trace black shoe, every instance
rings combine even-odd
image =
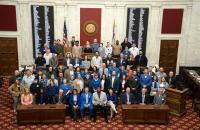
[[[83,118],[80,118],[81,123],[83,120]]]
[[[105,122],[108,123],[108,119],[106,119]]]

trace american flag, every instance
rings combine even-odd
[[[115,21],[114,19],[113,27],[113,31],[112,42],[114,45],[115,41],[115,28],[116,24],[115,26]]]
[[[63,41],[65,41],[66,43],[67,39],[67,32],[66,21],[64,21],[63,34]]]

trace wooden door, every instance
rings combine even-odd
[[[164,67],[166,73],[167,73],[172,70],[175,74],[176,72],[177,57],[178,51],[178,47],[179,41],[177,40],[161,40],[160,52],[159,65],[160,67]]]
[[[9,75],[13,74],[14,70],[17,69],[18,69],[18,59],[17,42],[17,38],[6,38],[0,37],[0,75]]]

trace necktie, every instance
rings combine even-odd
[[[114,83],[115,77],[112,77],[112,89],[114,86],[113,87]]]

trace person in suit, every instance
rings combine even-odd
[[[140,50],[139,55],[138,54],[135,58],[135,62],[136,66],[146,67],[148,62],[148,60],[146,56],[142,54],[144,53]]]
[[[132,104],[134,99],[133,98],[133,93],[132,95],[130,87],[126,87],[126,92],[122,94],[122,104],[127,104],[128,105]]]
[[[169,85],[175,87],[176,83],[176,77],[174,75],[173,71],[170,71],[168,76],[166,78],[166,83],[167,81]]]
[[[138,91],[140,81],[139,76],[138,78],[136,70],[133,70],[132,76],[127,80],[128,84],[129,88],[130,87],[133,94],[134,96]]]
[[[166,103],[166,95],[162,89],[158,89],[158,91],[154,97],[153,103],[157,105],[161,105]]]
[[[71,64],[73,64],[73,59],[70,57],[72,57],[70,53],[67,53],[63,59],[63,64],[64,68],[70,67],[68,66]]]
[[[109,89],[109,94],[108,92],[107,97],[108,103],[107,104],[110,108],[110,119],[114,118],[113,117],[114,112],[117,113],[118,113],[116,109],[117,103],[117,96],[114,92],[113,94],[113,89]]]
[[[127,85],[128,87],[128,83],[126,79],[126,75],[123,75],[121,79],[120,77],[120,81],[119,90],[120,94],[123,94],[126,90]]]
[[[114,69],[112,72],[112,75],[109,79],[109,85],[108,89],[113,89],[113,90],[116,95],[119,91],[119,83],[120,83],[119,79],[116,75],[116,71]]]
[[[101,91],[100,85],[99,87],[98,85],[97,90],[94,94],[93,92],[93,98],[92,100],[93,104],[93,108],[94,122],[96,122],[96,113],[97,109],[103,110],[103,113],[105,121],[108,122],[107,115],[107,97],[105,92]]]
[[[138,99],[138,103],[142,104],[140,105],[149,104],[150,102],[150,97],[148,93],[147,92],[147,88],[143,88],[141,91],[141,93],[139,95]]]
[[[84,87],[87,86],[88,87],[90,92],[93,92],[92,84],[92,80],[90,78],[90,74],[88,73],[86,73],[86,76],[84,80]]]
[[[101,77],[101,90],[106,93],[108,92],[108,87],[109,83],[108,79],[104,73]]]
[[[80,97],[81,99],[80,94],[79,95],[77,89],[73,89],[72,92],[71,96],[70,94],[69,103],[72,117],[76,122],[77,120],[77,116],[81,103],[80,105],[81,102]]]
[[[59,104],[65,104],[65,100],[63,94],[63,90],[61,89],[59,89],[58,96],[56,98],[56,103]]]
[[[148,73],[152,78],[153,80],[153,78],[155,75],[156,74],[152,71],[153,67],[151,66],[149,66],[148,69]]]
[[[82,121],[83,119],[83,117],[85,108],[88,108],[89,110],[89,116],[91,120],[92,118],[93,107],[92,100],[92,95],[89,91],[89,87],[87,86],[85,86],[84,91],[81,95],[81,101],[80,105],[81,103],[80,108],[80,116]]]
[[[148,76],[148,68],[145,68],[143,72],[145,73],[141,75],[140,78],[140,82],[141,88],[147,88],[147,93],[149,94],[150,93],[150,89],[152,84],[152,78],[149,74]]]
[[[120,53],[120,58],[117,59],[117,67],[123,66],[126,67],[126,59],[125,61],[123,53]]]
[[[101,78],[103,74],[105,74],[107,78],[109,73],[108,70],[107,66],[106,68],[106,63],[102,63],[102,66],[99,70],[99,71]]]
[[[118,67],[116,66],[116,62],[113,62],[112,66],[108,68],[109,74],[109,76],[112,76],[112,72],[115,71],[116,72],[116,76],[119,77],[120,77],[120,71]]]

